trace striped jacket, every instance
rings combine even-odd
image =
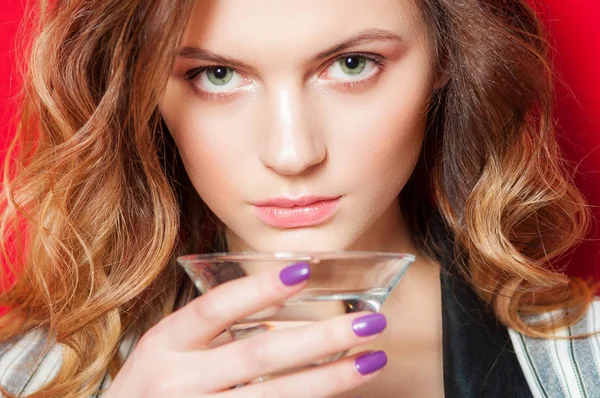
[[[533,397],[538,398],[600,398],[600,335],[579,339],[539,339],[527,337],[513,330],[508,330],[511,341]],[[20,395],[29,394],[47,383],[57,372],[61,362],[61,352],[59,346],[50,344],[47,351],[47,338],[42,330],[33,330],[22,337],[0,344],[0,384],[13,393]],[[600,297],[592,305],[583,319],[573,326],[555,333],[557,337],[600,332]],[[136,338],[125,338],[120,347],[120,352],[125,358],[135,345]],[[110,378],[107,374],[91,397],[96,398],[102,397],[102,392],[110,385]]]
[[[521,334],[509,329],[509,333],[518,359],[526,379],[535,398],[600,398],[600,334],[585,338],[573,339],[539,339],[526,337]],[[600,333],[600,299],[596,299],[582,320],[571,327],[555,332],[555,336],[560,338],[591,333]],[[551,314],[546,314],[540,317],[550,319]]]

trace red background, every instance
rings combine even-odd
[[[593,208],[596,218],[600,219],[600,73],[600,0],[544,0],[538,8],[552,35],[552,40],[556,51],[555,63],[560,78],[567,84],[558,86],[557,107],[558,119],[561,135],[561,143],[569,161],[579,165],[579,173],[576,178],[577,185],[582,189]],[[0,13],[0,151],[4,150],[14,127],[12,120],[14,108],[11,98],[18,88],[14,78],[13,64],[14,60],[15,32],[23,12],[23,0],[1,0]],[[570,263],[569,272],[574,275],[586,276],[592,275],[600,279],[600,227],[596,226],[590,235],[590,239],[582,244],[575,252]]]

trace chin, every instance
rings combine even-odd
[[[300,228],[296,229],[283,230],[262,234],[258,234],[245,241],[257,252],[318,252],[348,250],[355,241],[347,234],[342,234],[324,230],[326,229],[318,230],[311,228]]]

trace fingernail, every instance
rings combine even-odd
[[[387,363],[387,357],[384,351],[376,351],[361,356],[356,359],[355,363],[355,367],[358,372],[362,375],[366,375],[374,372],[384,367]]]
[[[352,328],[357,336],[362,337],[370,336],[381,332],[386,328],[387,324],[385,316],[379,313],[374,313],[355,319],[352,324]]]
[[[287,267],[283,269],[280,273],[280,278],[284,285],[289,286],[295,285],[300,283],[308,279],[310,275],[310,270],[308,262],[300,262]]]

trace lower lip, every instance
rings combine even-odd
[[[340,204],[340,198],[325,200],[316,202],[303,206],[284,207],[274,206],[254,206],[257,216],[261,222],[276,228],[295,228],[315,226],[324,223],[336,213]]]

